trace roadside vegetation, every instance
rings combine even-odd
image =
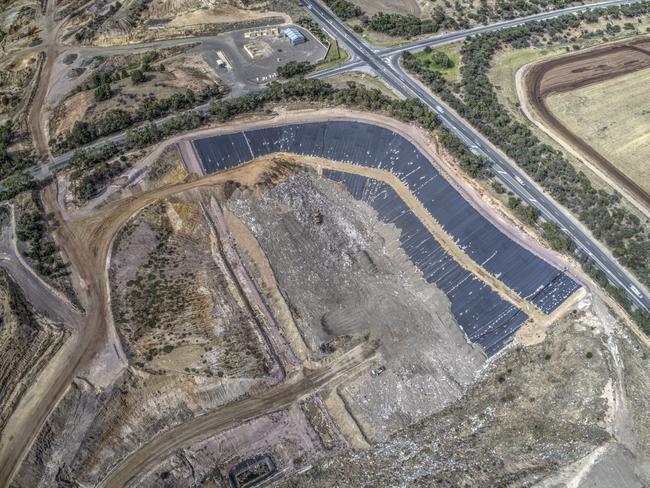
[[[32,197],[21,204],[16,220],[16,236],[21,245],[19,246],[23,255],[34,263],[35,270],[42,276],[55,280],[67,276],[68,272],[66,265],[62,260],[54,243],[48,231],[47,217],[36,199]]]
[[[606,244],[622,264],[628,268],[646,285],[650,285],[650,239],[639,218],[621,204],[619,195],[594,188],[586,175],[575,169],[561,152],[540,141],[527,126],[515,120],[499,102],[493,85],[487,75],[493,55],[503,47],[525,48],[540,41],[543,36],[550,36],[550,43],[563,42],[562,33],[570,29],[577,29],[583,22],[594,23],[601,18],[634,18],[650,13],[650,1],[634,4],[595,10],[581,14],[566,16],[476,36],[466,40],[461,51],[463,67],[460,93],[456,94],[444,77],[415,55],[406,52],[403,58],[403,65],[418,77],[435,93],[512,158],[557,201],[566,207],[588,227],[595,237]],[[634,310],[624,293],[609,285],[604,286],[634,315],[646,331],[650,333],[650,319],[638,310]],[[510,205],[525,220],[532,221],[532,214],[515,202]],[[595,269],[587,256],[579,253],[579,258],[592,276]],[[605,278],[602,274],[596,277],[602,283]],[[554,236],[553,242],[561,242]]]
[[[333,66],[346,60],[348,56],[348,53],[340,47],[337,40],[330,37],[312,18],[303,16],[296,21],[296,24],[310,31],[321,43],[327,47],[327,52],[325,56],[315,67],[317,69],[321,69]]]
[[[435,33],[442,29],[447,30],[463,29],[469,27],[469,23],[460,23],[453,18],[445,14],[444,10],[440,7],[436,7],[431,18],[423,20],[413,15],[405,15],[394,13],[389,14],[378,12],[369,19],[362,19],[362,26],[370,30],[396,37],[410,38],[425,34]]]
[[[225,94],[217,87],[211,87],[201,92],[197,93],[188,88],[184,93],[178,93],[166,98],[160,99],[154,96],[147,97],[144,101],[133,113],[120,109],[109,110],[96,120],[92,122],[79,121],[75,122],[69,136],[54,145],[54,153],[62,153],[90,143],[102,137],[117,133],[143,122],[155,120],[176,112],[194,107],[212,99],[221,97]]]
[[[326,4],[332,11],[336,15],[341,19],[345,20],[360,16],[364,13],[361,8],[353,3],[347,0],[323,0]]]
[[[307,61],[291,61],[286,64],[277,68],[277,73],[280,78],[287,79],[297,76],[301,76],[306,74],[314,70],[315,66]]]
[[[0,201],[6,200],[12,198],[19,193],[29,189],[33,188],[34,184],[32,179],[24,171],[35,163],[28,151],[9,151],[9,146],[15,142],[15,134],[12,122],[5,122],[0,128],[0,180],[2,183],[0,186]]]
[[[486,25],[507,20],[529,16],[543,12],[565,8],[580,3],[566,0],[503,0],[496,2],[484,0],[480,2],[449,1],[441,2],[418,2],[413,13],[403,13],[403,11],[378,10],[367,2],[339,0],[326,0],[327,5],[338,17],[349,22],[357,33],[370,32],[401,39],[408,39],[437,32],[467,29],[477,25]],[[366,14],[365,7],[372,11],[372,15]],[[417,16],[413,14],[421,11]]]
[[[75,197],[81,201],[85,201],[90,199],[100,192],[110,181],[113,178],[120,174],[130,166],[130,161],[126,156],[122,155],[114,161],[109,162],[113,155],[117,153],[117,146],[113,143],[108,143],[98,148],[76,152],[73,157],[70,163],[72,170],[70,174],[70,178],[73,185],[73,190]]]

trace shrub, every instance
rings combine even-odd
[[[145,77],[144,72],[140,69],[139,68],[132,71],[130,76],[133,83],[136,84],[144,82],[146,78]]]
[[[109,83],[103,83],[95,89],[94,96],[96,101],[103,101],[111,98],[112,92]]]

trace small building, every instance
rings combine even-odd
[[[302,33],[298,29],[293,27],[288,28],[284,29],[283,34],[288,38],[290,43],[295,46],[296,45],[306,42],[306,39]]]

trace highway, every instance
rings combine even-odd
[[[379,78],[404,98],[415,98],[420,100],[438,115],[441,124],[457,136],[470,151],[485,157],[492,163],[493,170],[498,178],[525,203],[538,208],[545,219],[557,223],[573,240],[579,249],[588,255],[605,274],[611,283],[625,290],[633,304],[650,312],[650,297],[639,282],[619,264],[607,249],[595,240],[583,226],[566,210],[549,197],[512,161],[490,144],[485,137],[464,120],[446,108],[430,92],[408,76],[399,65],[399,55],[406,50],[417,49],[454,41],[470,35],[513,26],[532,21],[544,19],[591,8],[634,3],[629,0],[604,2],[587,6],[573,7],[559,11],[540,14],[485,27],[480,27],[467,31],[442,35],[399,47],[379,50],[369,46],[331,12],[315,0],[304,0],[307,9],[316,21],[348,49],[352,57],[349,65],[370,66]]]

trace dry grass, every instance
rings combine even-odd
[[[650,100],[647,89],[650,84],[650,69],[644,70],[561,94],[556,94],[547,98],[548,107],[564,124],[645,189],[650,192]]]
[[[566,53],[565,47],[555,46],[553,47],[518,49],[507,48],[500,51],[495,57],[489,72],[489,77],[494,85],[499,99],[507,108],[512,109],[518,107],[519,103],[516,89],[515,80],[516,72],[523,66],[532,62]]]
[[[377,89],[386,95],[396,99],[396,96],[392,90],[380,80],[373,76],[365,73],[349,72],[351,73],[344,73],[331,77],[327,81],[337,88],[345,88],[350,81],[358,85],[362,85],[370,89]]]
[[[282,15],[281,13],[268,11],[242,10],[230,5],[217,5],[203,9],[199,9],[176,16],[168,25],[171,27],[183,27],[201,24],[224,23],[239,22],[249,20]]]
[[[420,16],[422,12],[422,10],[417,0],[354,0],[354,3],[362,8],[365,13],[370,16],[378,12],[389,13],[410,14]]]

